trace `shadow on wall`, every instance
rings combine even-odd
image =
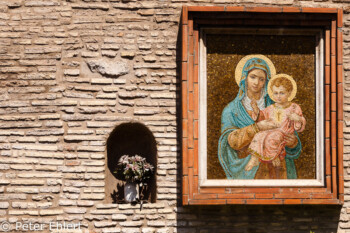
[[[110,202],[116,203],[124,198],[123,182],[117,180],[116,176],[113,173],[120,157],[124,155],[131,155],[129,156],[139,155],[145,158],[147,162],[151,163],[155,167],[155,171],[148,183],[148,188],[144,192],[144,199],[145,199],[151,202],[156,202],[156,189],[157,191],[156,180],[157,156],[157,150],[156,141],[151,131],[143,124],[135,122],[130,122],[128,123],[123,123],[115,127],[109,136],[107,142],[107,160],[108,170],[106,176],[106,187],[107,201]]]
[[[235,205],[229,205],[225,206],[192,206],[180,208],[177,218],[177,233],[191,232],[206,233],[218,232],[237,233],[270,233],[274,232],[297,233],[336,233],[338,228],[339,218],[341,210],[341,206],[312,205],[284,205],[277,206],[257,205],[253,206]]]

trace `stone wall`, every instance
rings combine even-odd
[[[182,5],[216,5],[336,7],[345,9],[344,24],[345,110],[348,110],[348,72],[350,68],[349,45],[350,38],[348,26],[350,0],[323,1],[271,0],[138,0],[0,0],[0,195],[0,226],[4,230],[9,222],[12,232],[30,231],[17,223],[43,224],[43,230],[31,228],[36,232],[49,232],[49,222],[78,223],[83,232],[280,232],[350,232],[350,196],[346,195],[344,206],[204,206],[181,207],[181,183],[179,177],[181,170],[179,134],[180,110],[180,46],[179,23]],[[105,141],[115,125],[130,121],[142,122],[152,131],[156,139],[158,151],[157,202],[146,204],[142,207],[125,204],[111,204],[108,199],[109,191],[115,187],[104,187],[111,175],[106,167]],[[345,140],[344,156],[345,178],[345,194],[349,193],[350,181],[348,174],[350,155],[349,141]],[[345,113],[345,139],[350,131],[347,113]]]

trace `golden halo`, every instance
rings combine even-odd
[[[284,77],[291,81],[292,85],[293,85],[293,89],[288,99],[288,101],[289,101],[293,100],[296,95],[297,91],[297,85],[294,79],[290,76],[286,74],[277,74],[279,75],[274,75],[270,80],[267,87],[268,94],[272,100],[276,102],[273,98],[271,87],[272,80],[273,80],[280,77]]]
[[[250,59],[253,58],[258,58],[264,60],[269,67],[270,71],[271,77],[275,75],[276,74],[276,70],[274,65],[270,59],[263,55],[259,54],[255,54],[251,55],[248,55],[242,58],[237,65],[235,71],[235,79],[238,87],[242,78],[242,71],[246,62]]]

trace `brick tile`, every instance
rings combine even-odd
[[[332,183],[331,176],[326,176],[326,187],[329,192],[333,191],[332,190]]]
[[[198,140],[194,140],[194,154],[193,161],[194,175],[198,175],[199,163],[198,165],[199,151],[198,144]]]
[[[193,199],[193,195],[195,190],[194,189],[194,181],[193,172],[193,168],[189,168],[188,171],[189,169],[188,176],[188,182],[189,186],[188,188],[189,192],[188,190],[189,196],[189,200],[192,200]]]
[[[193,192],[197,194],[199,193],[199,191],[198,184],[199,186],[198,179],[198,175],[194,175],[193,178]]]
[[[280,7],[246,7],[245,11],[246,10],[248,12],[259,12],[274,13],[278,13],[282,12],[282,8]]]
[[[183,119],[187,119],[188,117],[188,98],[187,100],[188,95],[187,86],[187,82],[185,81],[183,82],[182,83],[182,117]]]
[[[343,177],[344,176],[343,159],[343,153],[344,141],[343,139],[339,139],[338,142],[338,175]]]
[[[193,36],[189,36],[189,49],[188,47],[189,51],[189,55],[192,56],[194,55],[194,40]]]
[[[188,68],[188,63],[186,62],[182,62],[181,72],[182,74],[182,80],[184,81],[188,79],[188,71],[187,66]],[[187,90],[187,85],[186,88]]]
[[[325,136],[326,138],[330,138],[330,121],[326,121],[325,124]]]
[[[297,13],[301,12],[301,8],[299,7],[283,7],[282,10],[283,13]]]
[[[329,29],[325,30],[325,65],[330,65],[330,52],[331,38],[330,40],[331,36],[331,33]]]
[[[338,84],[343,83],[343,65],[337,65],[337,82]]]
[[[195,65],[194,67],[193,74],[193,82],[196,84],[198,84],[199,80],[199,65]]]
[[[334,56],[336,55],[337,47],[336,42],[337,42],[335,37],[332,37],[331,40],[331,60],[333,55]]]
[[[198,83],[195,83],[194,86],[194,118],[195,120],[199,120],[199,87]],[[198,139],[198,136],[197,137]]]
[[[194,160],[194,149],[190,149],[192,148],[188,149],[188,166],[189,168],[193,168]]]
[[[226,203],[229,204],[245,204],[245,200],[239,199],[227,199]]]
[[[189,111],[191,112],[188,112],[188,144],[189,148],[193,148],[194,146],[194,141],[193,143],[194,137],[194,128],[193,119],[194,121],[193,116],[193,112]]]
[[[218,197],[220,199],[249,199],[254,198],[254,194],[252,193],[248,194],[219,194]]]
[[[340,194],[344,194],[344,179],[342,175],[340,176],[339,177],[339,186],[338,193]]]
[[[194,109],[194,96],[193,92],[189,92],[188,97],[189,97],[188,100],[188,105],[189,107],[188,106],[189,111],[192,111],[193,113]]]
[[[241,188],[226,188],[226,193],[235,193],[233,194],[241,193],[245,193],[245,190]]]
[[[316,193],[312,194],[312,199],[332,199],[333,195],[332,193]]]
[[[325,85],[325,119],[326,121],[330,121],[330,85]]]
[[[331,111],[336,111],[337,109],[337,96],[335,92],[334,92],[332,93],[331,94]]]
[[[182,24],[186,24],[184,25],[188,24],[188,8],[187,6],[183,6],[182,11]]]
[[[299,199],[284,199],[283,202],[283,204],[287,204],[296,205],[300,204],[303,202]]]
[[[336,13],[339,11],[335,8],[313,8],[303,7],[302,10],[303,13]]]
[[[189,201],[190,204],[195,205],[222,205],[226,204],[226,200],[195,200],[193,199]]]
[[[187,59],[189,59],[188,68],[188,90],[189,92],[193,92],[193,88],[194,76],[193,78],[194,72],[193,73],[194,65],[194,56],[192,55]]]
[[[188,175],[188,155],[189,157],[188,152],[188,142],[187,138],[183,138],[182,143],[182,174],[184,175]]]
[[[188,138],[188,121],[187,119],[183,119],[182,124],[182,136],[186,138],[187,136]]]
[[[280,192],[280,188],[244,188],[244,192],[247,193],[278,193]]]
[[[331,25],[331,38],[335,38],[336,36],[336,31],[337,29],[336,24],[337,26],[336,20],[332,20]]]
[[[330,76],[331,80],[331,93],[334,92],[336,92],[337,74],[336,58],[335,56],[331,56],[331,78]]]
[[[337,64],[343,64],[343,34],[341,30],[339,28],[337,31]]]
[[[325,68],[325,84],[327,85],[331,83],[331,75],[330,70],[330,68],[331,70],[330,65],[326,65]]]
[[[332,188],[333,198],[336,199],[337,197],[338,192],[337,179],[337,169],[336,167],[332,167]]]
[[[245,11],[245,7],[241,6],[243,7],[239,6],[227,6],[226,9],[227,12],[241,12]]]
[[[337,148],[331,148],[332,154],[332,168],[336,166],[337,164]]]
[[[320,199],[319,199],[305,199],[307,200],[302,200],[302,204],[319,204],[317,205],[322,204],[339,204],[339,201],[337,200]]]
[[[187,62],[182,62],[181,71],[181,77],[182,81],[186,81],[187,79],[187,66],[188,66]],[[187,91],[187,87],[186,85],[186,89]]]
[[[183,205],[188,205],[189,204],[188,195],[183,195],[182,197],[182,201]]]
[[[306,193],[292,193],[288,194],[284,193],[280,193],[282,194],[274,194],[274,197],[277,199],[301,199],[310,198],[310,194]]]
[[[280,191],[280,193],[288,194],[293,193],[297,194],[297,192],[298,194],[300,190],[298,189],[300,188],[281,188]]]
[[[337,88],[337,93],[338,91],[337,98],[337,119],[341,121],[344,119],[343,104],[344,104],[343,99],[343,85],[342,83],[338,83]]]
[[[300,188],[300,193],[326,193],[327,191],[327,189],[325,188]]]
[[[272,199],[274,195],[275,194],[268,194],[270,193],[264,194],[260,194],[262,193],[258,194],[255,194],[255,198],[260,199]]]
[[[193,35],[193,19],[192,15],[190,15],[188,21],[189,36],[192,37]],[[190,53],[193,54],[193,49],[191,50],[190,48]],[[191,49],[191,44],[190,47]],[[193,41],[193,38],[192,39]]]
[[[225,7],[217,6],[189,6],[188,9],[188,11],[192,11],[197,12],[195,11],[211,12],[221,12],[225,11]]]
[[[336,116],[337,118],[336,112],[331,112],[331,147],[336,147],[336,143],[337,131],[337,121]]]
[[[207,194],[205,193],[209,193],[220,194],[225,193],[225,189],[224,187],[222,188],[212,188],[204,187],[200,189],[200,193]]]
[[[198,139],[199,129],[199,122],[200,121],[196,120],[194,122],[194,139]],[[193,147],[196,148],[196,145]]]
[[[261,205],[270,205],[281,204],[283,203],[282,200],[274,199],[249,199],[245,202],[248,204]]]
[[[194,56],[195,60],[194,61],[195,65],[198,65],[199,63],[199,32],[198,30],[194,30]]]
[[[189,189],[188,176],[183,176],[182,184],[183,188],[182,186],[182,192],[184,195],[188,195],[189,193]]]
[[[338,136],[337,134],[338,138],[338,141],[343,138],[343,121],[338,121]],[[339,148],[339,144],[338,142],[338,146]]]
[[[217,199],[218,195],[216,194],[194,194],[194,199],[202,200],[205,199],[203,200],[208,199]]]
[[[343,27],[343,9],[338,9],[337,20],[337,27],[339,28]]]
[[[182,49],[182,61],[187,61],[188,59],[188,27],[187,25],[183,25],[182,28],[182,46],[183,44]]]
[[[331,175],[331,154],[330,139],[325,139],[325,157],[326,161],[325,159],[326,169],[326,175]]]

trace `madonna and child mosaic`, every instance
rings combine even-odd
[[[234,55],[226,53],[210,53],[210,45],[208,49],[208,112],[207,116],[208,148],[208,179],[315,179],[315,99],[314,48],[311,43],[310,50],[298,55],[280,52],[274,55],[251,54],[245,55]],[[218,67],[224,58],[227,64],[234,64],[234,70],[230,68],[230,74],[220,74],[225,66]],[[215,84],[214,79],[220,75],[224,75],[226,80]],[[229,88],[218,90],[223,85],[232,85]],[[216,109],[217,114],[210,114]]]
[[[292,77],[286,74],[276,74],[275,68],[270,60],[266,57],[262,55],[251,55],[243,58],[236,67],[236,80],[239,90],[237,97],[226,106],[222,112],[221,125],[221,136],[219,140],[218,151],[219,160],[228,179],[252,179],[257,178],[257,171],[260,166],[267,166],[268,173],[264,175],[271,179],[293,179],[297,178],[294,160],[300,156],[301,150],[301,143],[297,134],[304,130],[306,124],[306,120],[303,116],[300,106],[292,101],[296,95],[297,89],[296,83]]]

